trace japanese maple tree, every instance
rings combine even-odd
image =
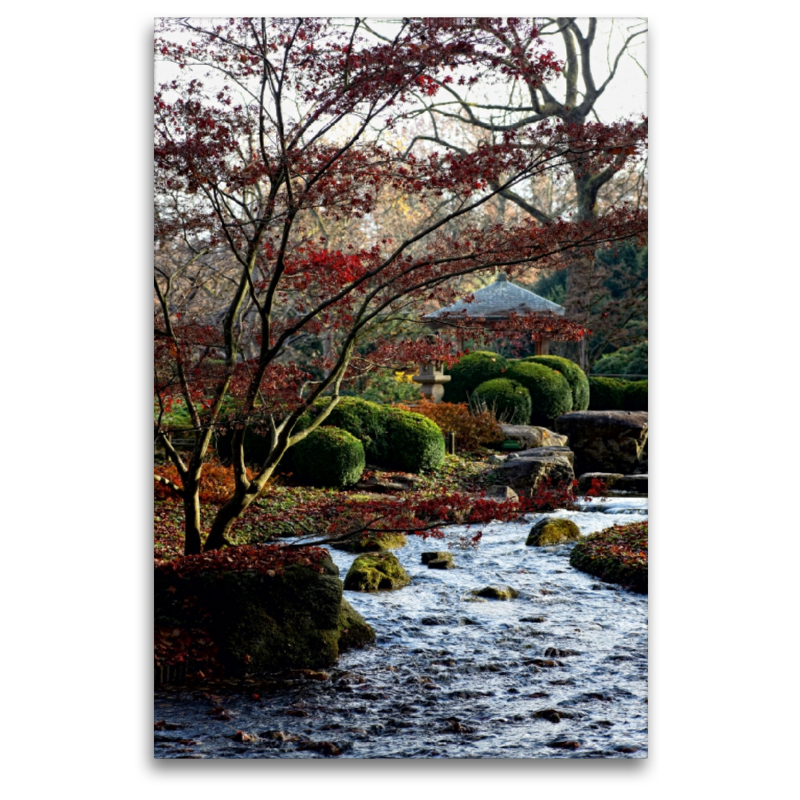
[[[487,224],[480,210],[492,198],[540,174],[560,175],[640,159],[645,135],[641,125],[574,124],[568,120],[550,120],[517,128],[472,152],[408,151],[397,141],[396,128],[420,95],[431,96],[448,84],[514,79],[544,86],[562,67],[540,41],[533,20],[405,19],[387,35],[375,35],[356,20],[346,25],[321,18],[216,20],[167,19],[157,21],[155,59],[174,66],[155,92],[155,435],[178,472],[185,516],[185,552],[198,554],[203,546],[199,496],[214,431],[231,430],[235,491],[216,512],[203,547],[208,550],[222,547],[232,524],[264,490],[286,450],[324,422],[357,366],[353,356],[364,342],[372,342],[371,364],[394,367],[420,360],[452,360],[458,353],[445,337],[388,339],[380,331],[417,316],[416,309],[453,300],[452,278],[500,268],[514,274],[527,265],[559,267],[572,251],[593,251],[598,245],[645,234],[645,215],[623,205],[596,219],[538,221],[532,217],[515,224]],[[378,209],[386,196],[400,191],[430,212],[405,236],[379,227]],[[178,401],[186,411],[195,435],[192,452],[178,450],[164,416]],[[270,438],[268,455],[248,473],[243,448],[245,424],[255,426]],[[330,247],[319,221],[359,220],[358,239],[342,247]],[[516,317],[510,324],[515,334],[542,328],[542,319]],[[513,59],[497,45],[497,31],[521,50]],[[313,402],[324,394],[334,398],[322,411]],[[300,416],[311,411],[311,424],[298,431]]]

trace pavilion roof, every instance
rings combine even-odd
[[[426,315],[426,319],[433,319],[445,314],[449,315],[461,312],[468,317],[479,317],[489,319],[506,319],[511,313],[524,314],[540,312],[549,312],[561,316],[565,315],[565,308],[538,295],[531,291],[508,280],[507,275],[503,272],[499,272],[494,282],[472,293],[474,300],[470,303],[460,300],[453,304]]]

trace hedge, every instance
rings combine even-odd
[[[542,364],[517,361],[510,361],[506,374],[507,378],[517,381],[530,392],[532,407],[529,423],[533,425],[548,426],[560,415],[570,412],[573,407],[572,389],[564,375]]]
[[[507,366],[507,361],[503,356],[487,351],[476,351],[463,357],[446,372],[452,379],[444,385],[445,389],[444,399],[448,402],[464,403],[479,385],[489,380],[502,377]]]
[[[628,381],[620,379],[593,376],[589,378],[590,388],[590,410],[648,410],[648,380]]]
[[[482,383],[473,391],[471,400],[474,405],[492,412],[497,419],[508,424],[528,424],[531,417],[531,393],[518,382],[505,378],[496,378]]]
[[[552,355],[537,355],[522,359],[522,363],[538,363],[562,373],[569,384],[572,391],[573,404],[572,411],[583,411],[589,409],[590,393],[589,381],[584,371],[576,364],[568,359]]]
[[[376,465],[403,472],[416,473],[438,470],[444,462],[446,453],[443,434],[438,426],[431,420],[420,414],[389,408],[387,430],[386,455],[382,463]]]
[[[356,484],[365,468],[365,453],[363,444],[356,437],[344,430],[330,425],[316,429],[293,447],[293,462],[294,474],[298,481],[306,485],[342,488]]]

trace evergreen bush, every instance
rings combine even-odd
[[[443,433],[435,422],[420,414],[388,408],[387,413],[388,417],[386,446],[383,461],[375,463],[388,469],[412,473],[438,470],[444,462],[446,453]]]
[[[538,363],[562,373],[569,384],[572,391],[572,411],[578,411],[588,410],[589,406],[590,390],[588,378],[582,369],[572,361],[562,357],[551,355],[538,355],[522,359],[522,363]]]
[[[492,412],[498,420],[511,424],[529,424],[531,416],[531,394],[525,387],[513,380],[506,378],[496,378],[482,383],[474,390],[471,396],[472,406]]]
[[[573,406],[572,390],[564,375],[542,364],[518,361],[509,361],[506,377],[518,382],[530,392],[532,408],[529,424],[549,427],[557,417],[572,410]]]
[[[623,399],[626,389],[627,382],[619,379],[602,377],[595,377],[593,376],[589,378],[590,390],[590,410],[619,410],[623,408]]]
[[[344,488],[357,483],[365,467],[365,453],[363,443],[347,431],[331,426],[324,426],[316,429],[293,447],[292,462],[295,476],[302,484],[324,487]]]
[[[648,379],[644,380],[624,382],[626,383],[622,397],[623,409],[633,411],[648,411]]]
[[[502,377],[507,366],[507,361],[503,356],[487,351],[476,351],[463,357],[445,373],[451,375],[451,380],[445,384],[445,393],[444,398],[447,402],[462,403],[467,402],[468,396],[481,384],[489,380]]]

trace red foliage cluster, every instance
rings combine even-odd
[[[396,407],[422,414],[436,423],[444,433],[453,432],[456,436],[456,448],[462,451],[476,452],[483,446],[503,440],[502,429],[493,414],[488,411],[473,415],[466,404],[448,403],[435,403],[424,398],[417,404],[411,406],[396,404]]]
[[[322,574],[324,568],[320,566],[321,560],[328,555],[327,550],[317,547],[291,548],[279,545],[264,545],[245,545],[219,550],[207,551],[199,554],[184,556],[169,562],[156,562],[157,569],[180,577],[199,574],[206,571],[231,572],[253,571],[272,577],[280,575],[287,566],[295,565],[308,566]]]
[[[154,656],[156,665],[175,665],[183,663],[190,663],[197,669],[202,670],[206,677],[221,670],[216,658],[219,649],[214,643],[207,629],[203,628],[184,628],[172,626],[160,626],[156,625],[154,633]]]
[[[200,491],[200,500],[205,503],[220,504],[225,502],[233,495],[235,486],[233,467],[223,465],[216,461],[210,461],[203,466],[203,480]],[[154,495],[156,500],[181,499],[178,494],[171,486],[154,479]],[[155,467],[155,475],[163,476],[182,488],[182,483],[176,467],[171,463]],[[247,476],[250,481],[253,477],[253,472],[247,468]]]

